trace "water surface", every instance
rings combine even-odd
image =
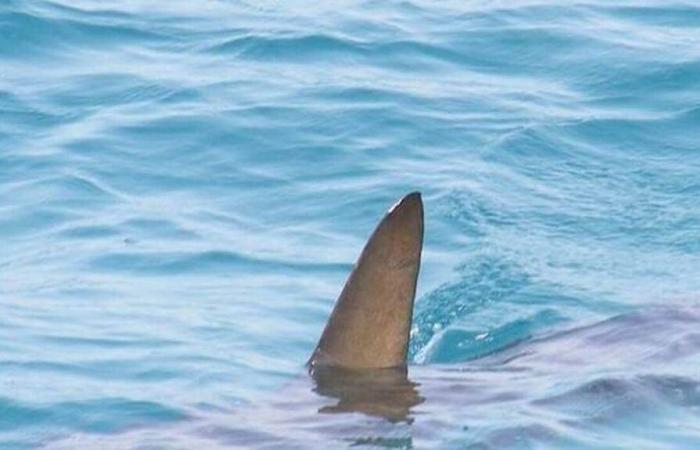
[[[700,278],[700,6],[687,1],[564,1],[554,5],[539,1],[342,1],[319,5],[313,2],[171,1],[4,0],[0,10],[0,448],[406,448],[696,448],[700,438],[700,338],[696,335]],[[398,415],[367,414],[352,397],[351,408],[326,414],[345,394],[305,376],[303,367],[356,256],[379,217],[401,194],[422,190],[426,207],[426,239],[407,377],[386,388],[406,411]]]

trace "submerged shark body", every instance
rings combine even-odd
[[[309,362],[310,377],[298,377],[267,401],[243,408],[197,411],[187,425],[172,432],[186,448],[307,449],[346,448],[469,448],[480,449],[523,448],[613,448],[612,443],[623,440],[638,448],[670,448],[664,438],[665,434],[679,435],[677,421],[669,421],[667,417],[696,418],[700,409],[700,307],[688,305],[657,306],[543,336],[531,338],[473,361],[446,365],[406,366],[406,356],[423,236],[423,209],[420,194],[411,194],[396,204],[384,217],[366,245],[339,298]],[[111,448],[137,447],[132,443],[149,442],[150,435],[137,430],[119,440],[110,435]],[[684,419],[687,443],[673,448],[697,448],[700,432],[693,420]],[[107,448],[102,441],[79,442],[73,437],[63,448]]]
[[[700,429],[696,426],[700,404],[700,307],[671,305],[653,307],[523,342],[480,359],[448,365],[417,365],[385,369],[349,369],[317,365],[310,376],[297,377],[265,399],[257,397],[255,403],[228,407],[194,406],[187,419],[163,429],[159,435],[172,437],[174,444],[155,440],[153,428],[127,430],[119,434],[97,434],[74,436],[47,449],[104,448],[110,449],[139,448],[276,449],[393,448],[498,449],[544,448],[610,449],[623,447],[620,442],[633,443],[635,448],[646,449],[671,448],[694,449],[700,441]],[[684,434],[686,441],[672,446],[665,438]]]

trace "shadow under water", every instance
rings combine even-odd
[[[324,406],[319,409],[319,413],[340,413],[357,412],[372,416],[384,418],[392,422],[405,422],[410,423],[414,420],[410,417],[411,409],[423,402],[424,398],[420,396],[417,383],[412,382],[408,377],[407,367],[381,369],[363,370],[350,369],[322,366],[311,368],[310,373],[315,385],[312,390],[321,396],[337,400],[337,404]]]

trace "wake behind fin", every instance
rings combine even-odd
[[[405,196],[389,210],[368,240],[336,303],[316,348],[309,361],[311,368],[321,365],[357,369],[369,369],[405,366],[423,239],[423,207],[420,193],[415,192]]]

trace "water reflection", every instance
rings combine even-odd
[[[357,412],[372,416],[381,417],[393,422],[405,422],[410,423],[414,420],[410,417],[411,409],[425,400],[418,393],[418,384],[408,379],[407,368],[376,369],[368,370],[353,370],[329,367],[313,367],[310,372],[315,384],[314,391],[319,395],[337,400],[337,404],[325,406],[319,409],[319,413],[338,413]]]

